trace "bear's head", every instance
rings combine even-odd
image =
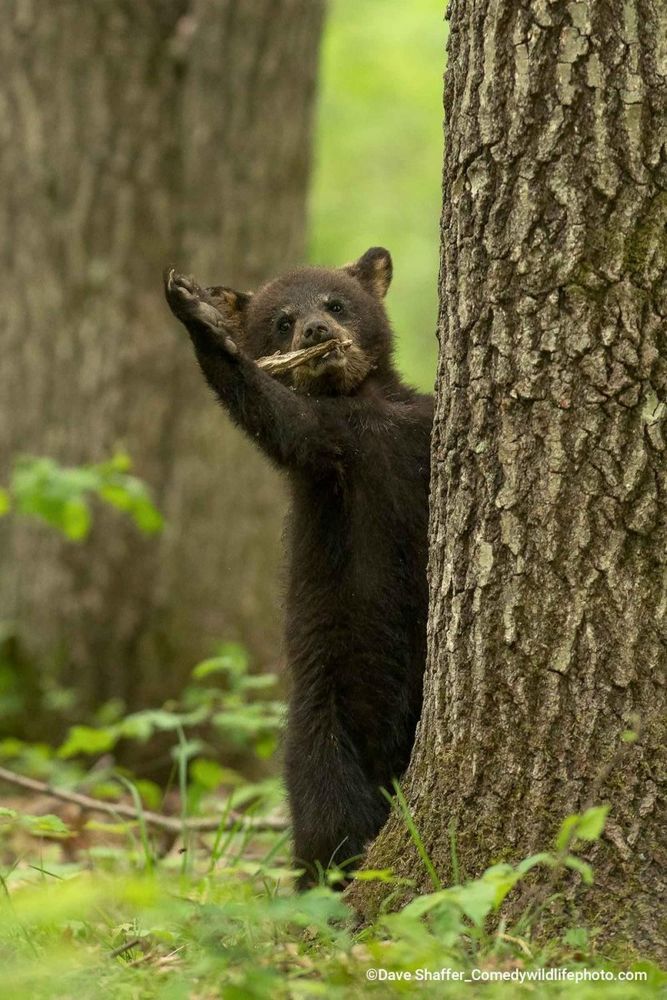
[[[285,353],[331,341],[332,351],[292,371],[292,384],[299,391],[313,395],[354,394],[374,371],[383,372],[391,367],[392,336],[383,300],[392,278],[392,263],[390,253],[382,248],[371,248],[355,262],[342,268],[302,267],[270,281],[253,294],[237,292],[227,288],[209,289],[210,297],[226,320],[230,331],[246,354],[255,359],[277,353]],[[337,346],[344,341],[352,342],[344,351]]]

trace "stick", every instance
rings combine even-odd
[[[57,788],[43,782],[16,773],[0,766],[0,780],[9,784],[75,804],[87,811],[96,811],[137,821],[141,818],[139,811],[125,803],[110,803],[79,793]],[[170,817],[148,810],[142,810],[141,815],[147,824],[174,834],[180,834],[184,829],[194,833],[212,832],[218,830],[222,821],[222,817],[205,817],[198,819],[182,820],[178,818]],[[258,818],[248,817],[230,810],[225,822],[225,828],[229,829],[239,823],[243,829],[261,832],[286,830],[286,822],[276,818]]]
[[[109,958],[116,958],[123,954],[123,953],[136,947],[142,943],[142,939],[138,937],[134,937],[112,950],[109,954]]]
[[[338,352],[347,350],[352,344],[351,340],[340,341],[336,340],[329,340],[314,346],[282,354],[278,353],[257,359],[257,365],[273,376],[283,374],[324,355],[333,349]]]

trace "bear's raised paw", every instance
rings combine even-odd
[[[189,328],[194,325],[198,329],[204,328],[215,336],[217,343],[231,355],[238,355],[238,348],[225,326],[224,318],[215,306],[208,300],[205,292],[197,284],[192,277],[178,273],[172,265],[165,269],[163,276],[166,300],[173,314]]]

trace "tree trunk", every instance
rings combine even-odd
[[[302,257],[313,101],[322,6],[318,0],[153,0],[143,3],[66,0],[46,7],[28,0],[10,0],[0,41],[4,85],[0,105],[3,158],[0,170],[0,244],[3,259],[0,466],[5,480],[13,457],[21,453],[50,455],[66,464],[100,460],[120,445],[130,452],[136,472],[149,483],[168,524],[161,538],[144,538],[117,514],[100,510],[90,539],[77,547],[34,525],[5,517],[0,542],[0,615],[15,622],[31,659],[56,665],[58,682],[75,686],[84,705],[117,695],[134,705],[171,694],[216,639],[240,638],[264,661],[277,657],[277,559],[282,502],[278,480],[217,409],[162,298],[161,270],[170,261],[196,273],[199,280],[248,288]]]
[[[551,845],[561,821],[594,797],[612,805],[603,840],[590,851],[597,882],[586,895],[573,883],[570,894],[596,924],[650,954],[661,952],[657,915],[665,890],[664,818],[658,811],[665,732],[667,477],[665,420],[667,292],[666,23],[650,0],[539,4],[531,8],[492,0],[453,0],[445,97],[446,145],[441,239],[440,354],[433,442],[429,643],[423,715],[405,785],[409,807],[442,880],[450,881],[448,824],[455,822],[462,870],[471,878],[497,860],[515,861]],[[391,867],[427,887],[425,873],[401,821],[394,817],[373,845],[370,867]],[[638,720],[641,735],[606,775],[625,731]],[[380,890],[359,885],[354,900],[362,909],[373,905]]]

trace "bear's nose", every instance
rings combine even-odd
[[[302,338],[304,345],[311,346],[318,344],[327,339],[331,336],[328,325],[323,320],[309,321],[305,326]]]

